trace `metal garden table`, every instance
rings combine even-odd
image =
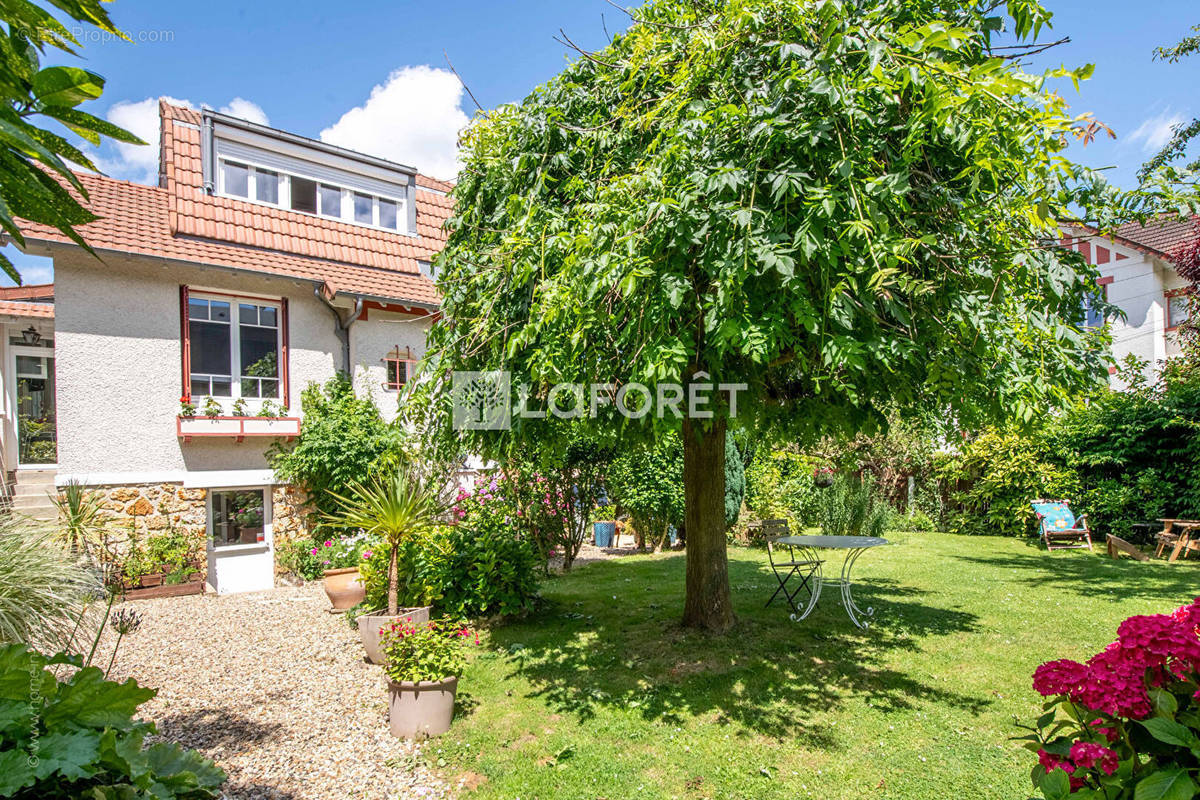
[[[864,611],[856,605],[851,593],[851,571],[859,556],[867,549],[888,544],[888,540],[878,537],[806,535],[791,535],[778,538],[775,543],[797,548],[814,566],[811,576],[813,580],[810,597],[807,605],[802,612],[790,614],[792,621],[804,620],[815,609],[825,582],[840,587],[843,604],[852,623],[861,628],[867,627],[867,621],[860,621],[859,617],[871,617],[875,611],[870,607]],[[844,550],[845,554],[839,578],[824,578],[819,550]]]

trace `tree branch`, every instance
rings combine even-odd
[[[618,66],[595,57],[592,53],[584,50],[572,41],[562,28],[560,28],[560,33],[564,38],[552,37],[558,42],[570,47],[578,52],[586,58],[594,63],[616,70]]]
[[[487,111],[479,102],[469,87],[455,68],[448,56],[448,54],[445,50],[443,51],[446,62],[450,69],[460,82],[471,99],[485,118],[489,116]]]

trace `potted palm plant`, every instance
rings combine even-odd
[[[391,733],[398,738],[422,739],[439,735],[447,731],[451,725],[458,680],[465,666],[465,648],[473,640],[477,645],[478,637],[465,627],[444,621],[414,623],[400,618],[383,629],[382,644],[385,655],[384,669],[389,679],[389,720]]]
[[[413,622],[428,622],[430,607],[398,608],[398,559],[400,550],[407,539],[436,525],[445,508],[444,502],[431,483],[423,477],[400,469],[389,475],[378,475],[363,483],[352,483],[348,497],[329,492],[339,503],[338,511],[326,517],[330,524],[361,529],[364,533],[377,539],[388,555],[386,614],[368,613],[357,617],[358,632],[371,663],[381,664],[384,660],[380,644],[381,629],[403,618]]]

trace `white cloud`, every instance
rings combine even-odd
[[[1141,142],[1143,153],[1157,152],[1170,141],[1174,127],[1185,120],[1185,116],[1168,108],[1157,115],[1146,119],[1128,138],[1129,143]]]
[[[121,143],[111,144],[113,155],[101,155],[94,159],[102,171],[111,176],[141,183],[157,183],[159,148],[159,133],[158,98],[147,98],[140,101],[123,101],[112,106],[105,115],[107,120],[130,131],[149,144],[144,146]],[[269,124],[268,117],[259,105],[240,97],[235,97],[226,105],[219,108],[220,112],[265,125]],[[199,107],[190,101],[166,96],[165,100],[171,104],[193,108]]]
[[[469,118],[462,108],[464,89],[458,78],[450,71],[422,65],[406,67],[393,71],[382,85],[375,85],[365,103],[347,112],[334,124],[320,133],[320,139],[326,142],[415,167],[424,174],[443,179],[453,178],[459,170],[457,139],[459,132],[468,124]]]

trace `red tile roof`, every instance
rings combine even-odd
[[[8,315],[20,317],[30,317],[50,319],[54,319],[54,306],[50,304],[0,300],[0,315]]]
[[[438,305],[439,299],[431,281],[424,276],[400,271],[363,267],[331,260],[307,257],[269,249],[261,249],[192,237],[173,235],[168,226],[168,191],[160,187],[146,186],[99,176],[80,174],[80,179],[89,192],[89,207],[101,218],[78,229],[84,239],[104,257],[106,250],[304,279],[327,284],[333,293],[346,292],[370,297],[406,301],[431,306]],[[72,243],[67,237],[51,227],[23,221],[20,228],[28,240],[66,244]]]
[[[1195,216],[1188,220],[1180,220],[1173,214],[1151,222],[1147,225],[1135,222],[1122,225],[1114,232],[1117,237],[1130,241],[1157,254],[1169,257],[1184,242],[1197,236],[1200,232],[1197,227],[1200,222],[1200,216]]]
[[[1190,219],[1180,220],[1174,214],[1162,216],[1144,225],[1139,222],[1131,222],[1120,226],[1112,233],[1112,238],[1143,253],[1155,256],[1172,263],[1175,250],[1190,239],[1200,236],[1200,215],[1194,216]],[[1099,235],[1096,228],[1086,225],[1074,225],[1090,235]]]
[[[52,300],[54,296],[53,283],[48,284],[28,284],[16,287],[0,287],[0,300]]]
[[[201,171],[200,112],[161,101],[160,187],[146,186],[89,174],[79,175],[89,194],[89,208],[101,218],[77,230],[99,252],[114,251],[305,279],[324,284],[334,294],[342,292],[435,307],[440,302],[432,281],[420,273],[419,261],[431,260],[445,245],[444,223],[451,213],[452,201],[446,194],[453,185],[418,174],[416,197],[417,236],[408,236],[204,193]],[[21,230],[30,241],[70,243],[69,239],[50,227],[22,221]]]

